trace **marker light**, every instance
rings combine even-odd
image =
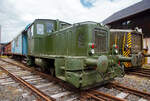
[[[117,44],[116,46],[115,44],[115,48],[118,48]]]
[[[95,53],[94,49],[91,49],[91,53],[94,54]]]
[[[94,49],[94,43],[92,43],[91,48]]]
[[[116,49],[115,48],[115,53],[118,54],[118,50]]]

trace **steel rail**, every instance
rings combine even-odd
[[[136,72],[131,71],[133,72],[128,72],[127,74],[140,76],[145,77],[146,77],[150,78],[150,73],[141,71],[134,71]]]
[[[99,95],[106,98],[105,100],[107,100],[108,97],[110,100],[119,101],[127,101],[124,99],[122,99],[115,96],[113,96],[109,94],[103,93],[99,91],[95,90],[91,90],[91,92],[89,93],[94,94],[98,96],[99,96]]]
[[[143,92],[132,88],[126,87],[116,82],[114,82],[116,83],[112,82],[110,83],[109,84],[109,85],[114,87],[119,90],[126,91],[132,94],[140,96],[149,100],[150,100],[150,93]]]
[[[128,74],[134,75],[146,77],[150,78],[150,74],[146,73],[138,72],[132,72],[134,73],[130,73]]]
[[[30,67],[18,64],[7,61],[0,58],[1,61],[14,65],[19,67],[25,70],[27,70],[41,76],[42,77],[49,80],[50,81],[52,81],[59,84],[61,86],[68,90],[71,90],[72,92],[72,88],[75,92],[79,92],[79,89],[77,89],[69,84],[65,82],[62,82],[62,80],[56,78],[51,76],[52,75],[48,75],[39,71],[36,69],[34,69]]]
[[[141,68],[141,70],[146,71],[150,71],[150,69],[145,68]]]
[[[132,69],[128,71],[131,72],[141,72],[139,71],[144,72],[150,72],[150,69],[143,68],[140,68],[136,69]]]
[[[58,83],[65,88],[71,89],[70,88],[70,84],[69,86],[60,80],[56,78],[54,78],[51,76],[44,73],[40,72],[36,70],[23,65],[21,65],[14,63],[1,59],[0,60],[1,60],[5,62],[9,63],[13,65],[15,65],[22,68],[23,69],[28,70],[35,73],[36,74],[40,75],[45,78],[55,82]],[[81,100],[84,101],[86,99],[92,98],[93,99],[102,101],[105,100],[99,97],[103,96],[103,97],[107,96],[106,98],[108,99],[110,95],[110,97],[114,97],[119,100],[114,100],[116,101],[125,101],[125,99],[121,99],[117,97],[104,93],[102,94],[103,93],[95,90],[90,90],[92,91],[86,91],[89,93],[84,92],[86,93],[81,94]],[[125,88],[131,89],[127,91],[129,92],[129,93],[137,95],[142,97],[147,98],[149,99],[150,95],[149,93],[144,93],[146,92],[137,91],[135,94],[134,90],[136,89],[132,89],[127,87],[122,86],[122,85],[120,86],[120,84],[110,83],[110,85],[115,86],[118,90],[119,88],[122,89],[124,92]],[[139,92],[143,93],[142,95],[140,94],[139,93]],[[78,92],[78,89],[74,89],[77,90]],[[117,87],[118,85],[119,87]]]
[[[93,94],[89,93],[88,92],[86,96],[90,98],[93,98],[98,101],[105,101],[107,100],[103,100],[106,99],[104,97],[102,98],[104,99],[98,97]],[[108,99],[108,98],[107,97],[107,99]]]
[[[140,68],[137,68],[133,69],[129,70],[128,69],[127,74],[140,76],[145,77],[146,77],[150,78],[150,69]]]
[[[21,84],[26,87],[27,87],[32,91],[42,98],[46,101],[55,101],[55,99],[51,97],[48,96],[41,91],[39,90],[35,87],[30,84],[21,78],[14,75],[7,70],[2,66],[0,66],[1,69],[5,71],[8,75],[14,79],[15,79],[15,81],[19,82]]]
[[[137,71],[137,73],[141,73],[150,75],[150,71]]]
[[[81,99],[80,97],[81,101],[84,101],[88,99],[95,99],[97,101],[126,101],[126,100],[113,96],[109,94],[104,93],[93,89],[92,89],[85,91],[81,93]]]

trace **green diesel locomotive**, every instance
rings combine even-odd
[[[78,88],[84,88],[96,85],[100,85],[108,82],[116,77],[121,76],[125,73],[119,64],[119,62],[118,57],[114,55],[110,55],[109,43],[110,39],[110,33],[108,28],[107,27],[95,22],[90,22],[90,21],[73,24],[71,24],[57,20],[41,19],[36,19],[23,33],[27,35],[28,43],[28,57],[27,62],[30,66],[31,65],[35,64],[41,66],[43,71],[50,71],[51,75],[55,75],[58,78],[67,82],[68,82]]]

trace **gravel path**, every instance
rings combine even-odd
[[[144,92],[150,93],[150,79],[145,77],[143,77],[132,75],[126,75],[122,78],[118,78],[120,77],[115,78],[114,82],[117,82],[127,87],[136,89],[137,90]],[[100,87],[98,90],[97,88],[97,90],[111,95],[116,96],[122,92],[113,88]],[[142,98],[138,96],[130,94],[128,94],[128,95],[125,99],[128,101],[148,101],[146,100],[142,100]]]
[[[116,78],[115,80],[120,83],[128,87],[131,87],[137,90],[140,90],[141,91],[150,93],[150,79],[144,77],[140,77],[132,75],[125,75],[125,77],[121,78]]]

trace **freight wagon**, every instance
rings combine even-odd
[[[22,30],[21,34],[20,34],[12,40],[11,45],[12,43],[11,53],[14,55],[22,56],[26,56],[27,54],[27,35],[24,34]]]
[[[7,43],[0,43],[0,55],[3,55],[4,54],[5,46]]]
[[[11,42],[7,43],[4,47],[4,51],[3,54],[6,55],[11,55]]]
[[[135,30],[131,30],[119,29],[111,29],[110,32],[111,32],[110,39],[110,49],[113,53],[114,54],[118,54],[122,55],[126,57],[134,57],[133,61],[127,62],[125,62],[123,63],[126,68],[126,69],[132,67],[141,67],[144,62],[143,46],[143,37],[142,33]],[[115,49],[116,51],[113,50]]]

